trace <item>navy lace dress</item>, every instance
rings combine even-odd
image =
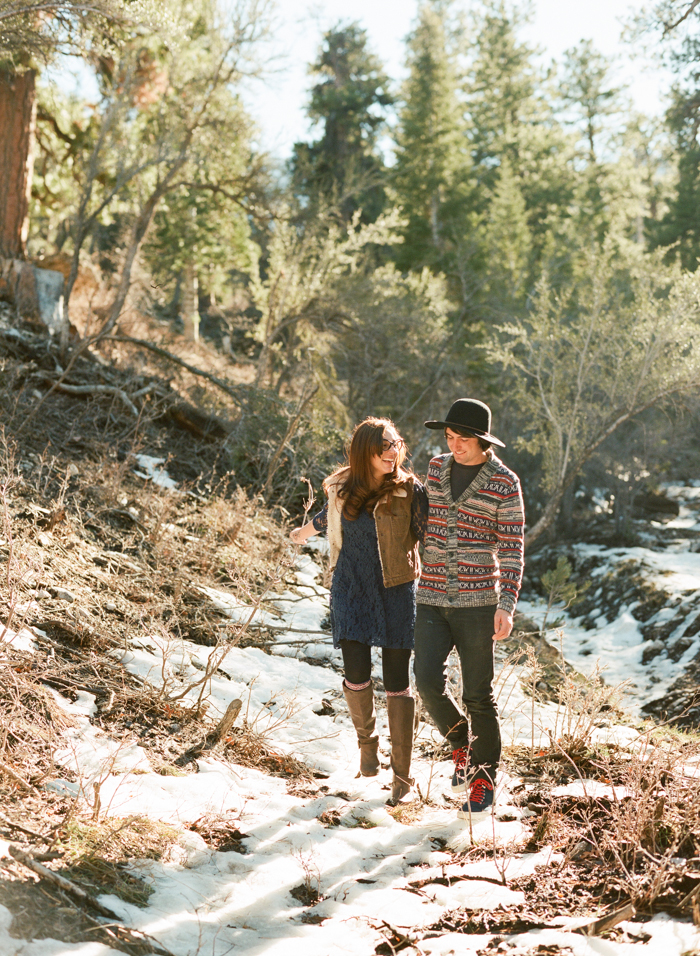
[[[352,522],[341,515],[343,543],[333,575],[330,598],[330,615],[334,646],[338,647],[340,641],[351,640],[378,647],[413,649],[416,581],[388,588],[384,586],[374,516],[364,511]],[[415,480],[412,503],[411,528],[417,539],[422,542],[425,532],[428,510],[427,495],[422,484]],[[327,506],[312,519],[316,531],[325,531],[327,527]]]

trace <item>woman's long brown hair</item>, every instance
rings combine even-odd
[[[364,509],[371,513],[379,499],[388,492],[407,481],[411,476],[411,472],[402,467],[406,454],[405,445],[399,449],[394,470],[383,477],[378,485],[371,466],[372,455],[383,453],[383,433],[387,426],[395,429],[394,424],[389,419],[369,417],[356,426],[346,449],[347,464],[339,468],[324,481],[324,488],[327,493],[329,484],[340,477],[338,496],[344,500],[343,513],[348,520],[355,520]]]

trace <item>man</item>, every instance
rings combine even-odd
[[[417,686],[426,708],[440,731],[452,745],[455,768],[451,790],[468,795],[459,815],[466,818],[491,812],[501,745],[497,708],[493,690],[495,641],[509,637],[522,578],[524,517],[519,478],[494,455],[491,445],[506,446],[491,433],[491,410],[485,403],[471,399],[459,399],[452,405],[444,421],[425,421],[427,428],[443,429],[450,453],[434,457],[429,464],[426,486],[430,506],[424,545],[422,574],[418,585],[414,668]],[[458,707],[446,688],[446,661],[454,646],[461,663],[464,714]]]

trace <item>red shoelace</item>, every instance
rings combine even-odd
[[[493,791],[493,785],[487,780],[483,778],[478,778],[471,782],[469,791],[470,795],[470,802],[479,804],[484,801],[485,793],[488,790]]]
[[[462,770],[467,766],[468,758],[468,754],[467,750],[463,748],[453,750],[452,755],[455,765],[456,770]]]

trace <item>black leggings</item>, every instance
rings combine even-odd
[[[389,648],[382,648],[382,663],[383,681],[386,692],[396,693],[406,690],[409,686],[409,665],[411,654],[411,649]],[[371,646],[357,641],[341,640],[340,645],[342,653],[346,680],[352,684],[363,684],[371,680]]]

